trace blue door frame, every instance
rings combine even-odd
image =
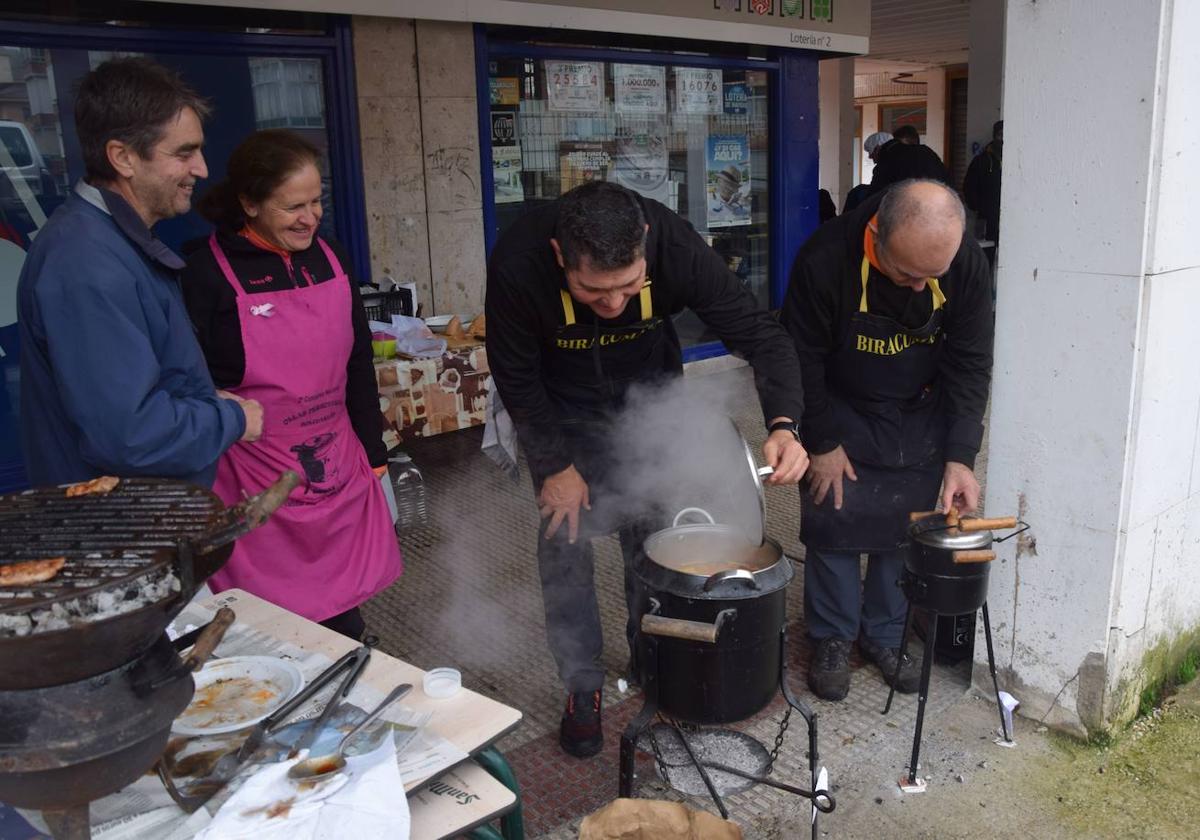
[[[0,42],[9,46],[190,55],[271,56],[322,59],[325,102],[330,149],[338,152],[330,156],[334,188],[335,226],[338,239],[348,252],[359,279],[369,279],[369,261],[352,40],[350,16],[330,15],[330,31],[321,35],[281,35],[4,21]]]
[[[486,252],[489,258],[497,237],[490,125],[489,60],[496,58],[570,59],[768,71],[771,78],[769,129],[771,172],[769,235],[770,245],[769,300],[772,308],[778,308],[786,291],[789,268],[796,251],[818,225],[818,55],[809,51],[775,49],[767,60],[740,59],[596,48],[559,47],[489,39],[486,26],[476,23],[474,33],[483,214]],[[684,348],[684,362],[724,355],[728,351],[719,341]]]
[[[212,55],[317,58],[322,61],[326,119],[335,210],[334,225],[337,236],[348,252],[358,279],[366,281],[370,272],[350,17],[329,15],[329,31],[315,35],[277,35],[171,29],[40,23],[2,20],[1,43],[7,46],[69,50],[135,52],[185,56]],[[21,458],[0,457],[0,493],[22,488],[29,485]],[[0,437],[12,444],[17,435],[6,412],[0,416]],[[19,445],[4,446],[4,451],[19,450]],[[61,114],[65,121],[74,119],[70,114]]]

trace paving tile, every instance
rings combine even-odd
[[[558,724],[565,698],[545,642],[543,613],[534,552],[538,519],[527,472],[514,484],[479,452],[482,429],[470,429],[415,442],[408,450],[424,475],[431,509],[431,523],[401,536],[406,566],[405,576],[363,608],[383,650],[425,668],[449,664],[461,668],[466,686],[522,710],[523,725],[496,745],[509,759],[521,784],[529,838],[575,840],[580,819],[617,796],[619,734],[643,703],[636,690],[622,695],[615,684],[627,661],[621,555],[615,538],[595,540],[597,590],[606,641],[603,661],[608,673],[604,696],[605,747],[597,757],[583,761],[564,755],[557,745]],[[854,655],[850,697],[840,704],[815,700],[804,683],[809,654],[802,621],[802,550],[798,544],[799,499],[795,488],[767,488],[768,531],[796,561],[796,577],[788,589],[788,678],[793,691],[817,713],[821,762],[829,767],[836,790],[848,780],[839,777],[839,768],[868,766],[879,784],[895,783],[907,765],[916,713],[916,696],[898,695],[889,716],[880,715],[888,691],[877,672]],[[807,805],[790,794],[762,786],[726,798],[732,817],[744,827],[747,839],[807,837]],[[953,667],[935,666],[926,716],[927,738],[936,737],[939,715],[964,696],[969,684],[969,662]],[[807,734],[802,720],[794,713],[774,771],[780,781],[807,785]],[[713,374],[726,379],[742,407],[737,423],[756,451],[765,437],[748,368]],[[658,781],[650,755],[638,757],[637,796],[674,800],[715,812],[712,801],[678,794]],[[779,697],[754,718],[730,726],[772,745],[785,705]],[[836,835],[836,812],[827,823]]]

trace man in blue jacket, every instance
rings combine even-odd
[[[188,212],[196,180],[206,177],[201,120],[208,114],[208,104],[167,69],[147,59],[119,59],[103,64],[81,80],[74,113],[87,175],[37,235],[24,263],[17,290],[21,352],[21,411],[23,444],[29,478],[34,485],[74,482],[106,474],[171,477],[211,485],[219,456],[237,440],[256,440],[262,431],[262,408],[256,401],[229,400],[216,392],[184,306],[178,275],[184,261],[152,234],[155,223]]]

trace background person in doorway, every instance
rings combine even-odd
[[[913,125],[903,125],[896,129],[892,140],[879,147],[870,187],[872,195],[882,192],[894,184],[911,179],[932,179],[953,187],[949,173],[941,159],[931,148],[920,143],[920,136]]]
[[[539,534],[537,551],[549,644],[569,696],[560,727],[560,746],[570,754],[584,758],[601,750],[602,637],[589,539],[618,530],[624,559],[629,641],[640,614],[633,564],[643,539],[655,524],[620,516],[630,477],[615,469],[622,441],[640,430],[613,426],[632,386],[674,379],[682,375],[682,349],[669,317],[689,307],[733,350],[744,354],[752,366],[770,433],[762,454],[775,471],[771,484],[798,482],[808,463],[794,423],[803,410],[800,369],[787,334],[689,224],[665,206],[610,182],[591,182],[522,217],[497,243],[489,263],[486,303],[489,363],[499,394],[512,417],[528,461],[541,514],[549,522]]]
[[[907,603],[896,584],[902,567],[909,512],[933,509],[940,495],[942,506],[971,512],[979,502],[979,486],[972,470],[981,442],[992,367],[993,324],[988,264],[975,240],[964,236],[965,212],[955,192],[938,181],[905,181],[822,227],[801,247],[793,266],[781,319],[795,341],[803,372],[806,401],[802,435],[812,451],[807,493],[802,493],[801,540],[806,548],[804,596],[807,629],[816,646],[808,674],[809,687],[822,699],[843,700],[849,688],[849,653],[856,638],[864,657],[876,663],[889,684],[899,664],[898,691],[916,691],[920,666],[899,649]],[[860,581],[860,555],[869,555],[865,581]]]
[[[295,470],[304,480],[265,526],[240,539],[228,564],[209,581],[215,592],[236,586],[357,639],[366,631],[357,606],[396,580],[403,565],[379,476],[387,471],[368,323],[356,285],[345,270],[349,262],[339,247],[318,235],[322,193],[318,151],[300,137],[279,129],[253,134],[232,153],[227,179],[204,196],[198,209],[217,227],[211,236],[185,247],[188,263],[184,278],[185,298],[215,382],[237,396],[260,399],[268,413],[262,437],[257,443],[235,446],[221,460],[214,489],[227,503],[264,488],[286,470]]]
[[[864,140],[864,148],[873,164],[877,164],[881,149],[894,139],[889,132],[875,132]],[[871,194],[871,184],[860,184],[850,190],[845,200],[842,212],[847,213],[854,209]]]
[[[194,185],[208,173],[201,149],[207,104],[171,71],[144,58],[109,60],[84,77],[77,91],[74,117],[87,173],[33,241],[18,284],[23,446],[29,478],[34,485],[74,482],[104,475],[169,477],[210,485],[221,453],[240,438],[253,442],[262,430],[262,410],[257,401],[219,398],[189,323],[178,281],[184,262],[152,234],[154,224],[189,211]]]
[[[993,125],[992,140],[971,162],[964,179],[963,194],[966,205],[985,221],[985,238],[995,243],[999,241],[999,226],[1002,170],[1003,124],[1002,119]]]

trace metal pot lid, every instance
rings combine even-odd
[[[729,485],[734,508],[738,513],[738,522],[751,544],[758,546],[763,544],[765,536],[765,524],[766,516],[764,487],[762,481],[762,475],[771,473],[770,467],[764,467],[761,473],[750,446],[731,419],[730,423],[732,431],[741,448],[746,465],[745,471],[736,476],[732,476]],[[750,508],[756,504],[756,509]]]
[[[952,551],[989,548],[993,540],[992,531],[963,532],[956,527],[947,527],[944,514],[934,514],[911,524],[908,531],[910,538],[923,545]]]

